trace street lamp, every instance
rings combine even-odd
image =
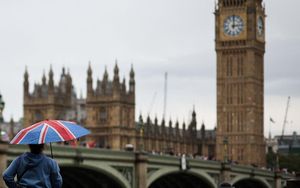
[[[224,150],[224,162],[227,163],[228,161],[228,139],[226,135],[223,140]]]
[[[3,112],[5,105],[5,103],[2,98],[2,96],[0,93],[0,140],[2,140],[2,135],[1,134],[2,130],[3,116]]]

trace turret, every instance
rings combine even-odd
[[[114,74],[113,81],[115,83],[119,83],[119,70],[117,62],[117,60],[115,60]]]
[[[158,121],[157,117],[155,117],[154,122],[154,133],[155,137],[158,137],[159,133]]]
[[[184,139],[186,136],[186,125],[184,121],[183,123],[182,136]]]
[[[115,62],[114,72],[113,83],[113,95],[118,95],[120,91],[120,87],[119,74],[119,69],[117,63],[117,59]]]
[[[193,109],[192,116],[192,120],[190,124],[188,130],[189,128],[189,133],[191,137],[195,138],[197,133],[196,127],[197,125],[196,118],[196,114],[195,109]]]
[[[144,124],[142,114],[140,114],[139,117],[138,126],[138,130],[139,128],[140,134],[144,134],[143,133],[143,128]],[[141,136],[143,135],[141,135],[139,135]]]
[[[192,116],[192,122],[195,122],[196,124],[196,114],[195,109],[193,109]]]
[[[66,77],[67,77],[67,90],[69,95],[72,95],[72,91],[73,87],[72,82],[72,77],[71,77],[69,69],[68,69]]]
[[[3,115],[3,111],[5,107],[5,103],[2,98],[2,94],[0,92],[0,123],[3,123],[4,122]],[[1,131],[1,125],[0,127],[0,133]]]
[[[173,136],[173,132],[172,121],[170,118],[169,123],[169,137],[172,138]]]
[[[52,66],[50,66],[49,75],[48,86],[49,94],[54,94],[54,84],[53,75]]]
[[[122,91],[125,95],[126,93],[126,80],[124,76],[122,84]],[[149,116],[148,115],[148,117],[149,117]]]
[[[161,133],[164,137],[166,132],[165,127],[165,121],[166,120],[162,119],[161,128]]]
[[[24,81],[23,85],[24,89],[24,97],[27,97],[29,94],[29,75],[27,70],[27,66],[25,69],[24,77]]]
[[[93,96],[93,84],[92,73],[91,64],[89,61],[89,64],[87,72],[87,98],[89,98]]]
[[[177,139],[180,135],[179,130],[179,124],[178,119],[175,124],[175,136]]]
[[[42,85],[45,86],[46,85],[46,81],[45,70],[43,73],[42,81]]]
[[[201,138],[204,142],[205,138],[205,126],[204,122],[202,122],[201,129]]]
[[[103,76],[101,87],[103,94],[107,93],[106,92],[108,81],[108,77],[107,68],[105,65],[105,70]]]
[[[59,87],[60,91],[65,94],[67,93],[67,87],[68,81],[67,77],[65,73],[65,69],[63,66],[61,76],[60,75]]]
[[[151,120],[149,116],[149,114],[147,117],[145,129],[145,134],[149,136],[151,133]]]
[[[62,76],[65,76],[65,67],[62,67]]]
[[[14,122],[13,117],[11,117],[10,122],[10,126],[9,129],[10,127],[9,135],[10,140],[11,139],[15,136],[14,131]]]
[[[135,94],[135,77],[134,79],[135,75],[133,68],[133,64],[131,67],[130,74],[129,87],[129,91],[131,94]]]

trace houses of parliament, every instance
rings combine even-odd
[[[206,130],[204,123],[197,130],[196,113],[194,109],[190,122],[182,123],[163,120],[159,123],[157,118],[152,119],[148,117],[144,118],[140,117],[136,118],[135,89],[135,73],[132,67],[130,71],[128,82],[124,78],[121,82],[119,75],[119,69],[116,62],[113,72],[113,76],[110,78],[106,69],[104,69],[102,80],[94,80],[93,71],[90,64],[87,68],[86,98],[78,97],[74,91],[71,74],[63,69],[58,84],[53,79],[53,72],[50,68],[47,78],[43,75],[41,84],[35,84],[33,92],[29,92],[29,74],[26,69],[24,76],[24,125],[27,126],[42,119],[63,119],[75,121],[90,129],[92,133],[86,140],[95,142],[97,147],[103,147],[115,149],[124,149],[127,144],[132,144],[136,150],[142,145],[145,151],[195,154],[207,156],[221,161],[226,160],[237,161],[241,164],[255,164],[261,166],[265,166],[265,147],[263,131],[264,99],[264,64],[265,42],[265,10],[262,0],[218,0],[215,10],[215,41],[217,76],[216,80],[217,90],[216,98],[217,104],[217,126],[215,130]]]
[[[163,119],[159,124],[157,117],[151,120],[149,116],[143,120],[142,116],[139,116],[139,121],[135,122],[135,74],[132,66],[129,75],[129,80],[127,83],[125,78],[121,81],[119,77],[119,69],[116,61],[113,72],[113,76],[110,80],[108,72],[105,67],[102,80],[94,80],[91,65],[87,67],[87,94],[85,100],[81,97],[77,98],[72,81],[72,75],[63,68],[61,73],[59,82],[55,85],[53,69],[50,68],[47,79],[45,73],[42,77],[41,84],[35,84],[32,92],[29,91],[29,74],[26,68],[24,75],[24,125],[29,125],[44,119],[59,119],[75,121],[81,124],[91,130],[91,134],[87,137],[87,141],[95,143],[95,147],[116,149],[119,150],[125,149],[126,145],[133,145],[136,150],[142,147],[144,151],[152,152],[178,154],[180,153],[204,155],[208,157],[214,157],[215,151],[215,130],[205,130],[205,125],[202,123],[201,130],[197,130],[196,113],[194,110],[190,121],[187,125],[184,122],[180,127],[178,121],[173,123],[171,120],[167,122]],[[96,88],[92,87],[96,81]]]

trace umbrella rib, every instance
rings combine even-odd
[[[60,122],[62,121],[57,121],[58,124],[62,126],[61,127],[68,133],[66,134],[70,134],[73,138],[74,139],[76,139],[76,136],[71,132],[73,131],[71,131],[62,123]],[[73,124],[74,124],[74,123],[73,122]]]
[[[49,127],[48,128],[48,124],[45,123],[45,124],[42,129],[40,133],[39,142],[39,144],[45,143],[45,140],[47,132]]]
[[[76,122],[70,121],[60,120],[60,122],[66,122],[67,123],[76,124]]]
[[[53,126],[49,125],[49,128],[53,130],[59,137],[61,140],[62,141],[64,141],[64,139],[59,133]]]
[[[64,141],[71,140],[76,138],[63,124],[57,123],[59,121],[52,121],[51,124],[48,125],[59,135],[63,142]],[[60,131],[64,131],[65,132],[60,132]]]
[[[40,126],[44,123],[42,122],[38,123],[37,123],[32,126],[26,128],[20,131],[11,142],[13,144],[19,144],[22,140],[31,130]]]
[[[12,139],[10,143],[13,144],[39,144],[49,142],[67,141],[72,140],[90,133],[91,132],[71,121],[55,120],[45,120],[40,122],[39,122],[32,125],[23,129]],[[53,132],[49,130],[49,129],[53,130]]]

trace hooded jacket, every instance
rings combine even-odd
[[[3,172],[3,178],[7,186],[10,188],[24,187],[29,188],[60,188],[62,185],[62,178],[59,171],[60,171],[58,166],[56,162],[52,159],[48,157],[43,154],[35,154],[28,152],[26,152],[12,161],[8,168]],[[18,183],[13,179],[17,175]]]

